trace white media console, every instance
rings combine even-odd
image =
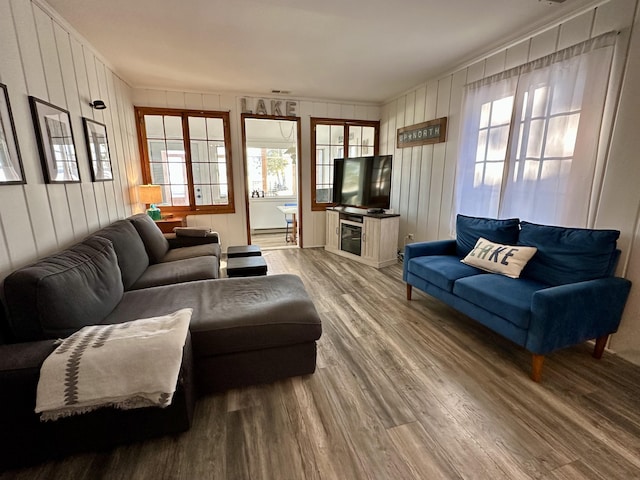
[[[345,207],[327,208],[326,215],[326,239],[325,250],[332,253],[378,268],[384,267],[396,263],[397,257],[399,222],[400,215],[396,214],[374,213],[368,213],[366,209],[360,209]]]

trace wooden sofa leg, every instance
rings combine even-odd
[[[596,339],[595,346],[592,356],[597,359],[601,359],[606,345],[608,340],[609,335],[606,335],[599,337]]]
[[[531,377],[533,381],[537,382],[541,381],[542,374],[542,370],[544,359],[544,355],[533,354],[532,361],[532,368]]]
[[[412,298],[412,285],[408,284],[406,284],[406,297],[409,302]]]

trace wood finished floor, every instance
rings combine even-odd
[[[259,245],[261,249],[282,248],[287,247],[292,248],[296,248],[296,245],[286,241],[286,234],[283,229],[282,232],[268,233],[255,233],[251,235],[251,243],[255,245]]]
[[[270,274],[290,272],[301,276],[323,320],[323,335],[318,344],[318,368],[316,374],[199,398],[191,431],[119,448],[107,453],[77,455],[29,469],[3,473],[0,479],[249,479],[253,480],[360,479],[510,479],[640,479],[640,369],[607,351],[600,362],[590,356],[591,346],[583,345],[552,354],[546,358],[542,384],[529,381],[530,354],[414,288],[414,301],[406,302],[400,264],[378,270],[314,249],[284,249],[264,252]]]

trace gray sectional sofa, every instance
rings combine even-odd
[[[320,318],[300,279],[293,275],[219,279],[220,246],[217,237],[185,237],[187,246],[177,236],[168,240],[148,216],[141,214],[114,223],[67,249],[16,271],[6,277],[3,287],[3,335],[0,339],[0,433],[4,447],[1,451],[0,466],[23,464],[87,448],[99,448],[156,435],[186,430],[191,424],[195,392],[206,393],[315,372],[316,342],[321,334]],[[183,308],[193,308],[189,337],[184,352],[182,369],[173,403],[168,409],[148,408],[129,411],[107,409],[43,424],[33,412],[40,365],[55,347],[55,339],[67,336],[87,325],[111,324],[167,314]]]

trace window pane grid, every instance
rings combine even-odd
[[[211,112],[211,115],[191,115],[183,110],[176,114],[165,113],[168,109],[141,108],[136,109],[141,120],[139,135],[146,145],[146,158],[142,159],[146,164],[147,177],[145,181],[162,186],[163,202],[158,205],[192,208],[196,206],[231,206],[228,161],[226,142],[228,128],[225,123],[226,113]],[[185,146],[185,138],[189,138],[189,152]],[[194,206],[190,203],[194,198]]]
[[[509,96],[485,103],[481,106],[478,131],[474,178],[473,185],[478,188],[482,185],[492,186],[499,185],[502,181],[504,164],[506,159],[514,96]]]
[[[197,205],[219,205],[228,204],[228,189],[226,165],[226,157],[224,143],[224,139],[220,140],[220,136],[223,132],[223,119],[218,119],[198,117],[189,117],[189,130],[192,147],[196,149],[196,153],[192,153],[192,172],[194,184],[194,195]]]
[[[345,151],[350,157],[374,155],[378,152],[375,142],[379,128],[379,122],[352,121],[312,119],[312,151],[315,168],[312,168],[312,190],[314,194],[312,198],[312,209],[321,210],[333,204],[333,168],[334,158],[345,158]]]
[[[573,159],[581,109],[569,102],[559,102],[556,106],[553,99],[557,97],[552,86],[535,87],[532,96],[527,91],[523,96],[523,112],[519,126],[520,135],[514,162],[513,182],[524,181],[541,181],[546,178],[557,177],[568,175]],[[531,117],[525,114],[531,112]]]

